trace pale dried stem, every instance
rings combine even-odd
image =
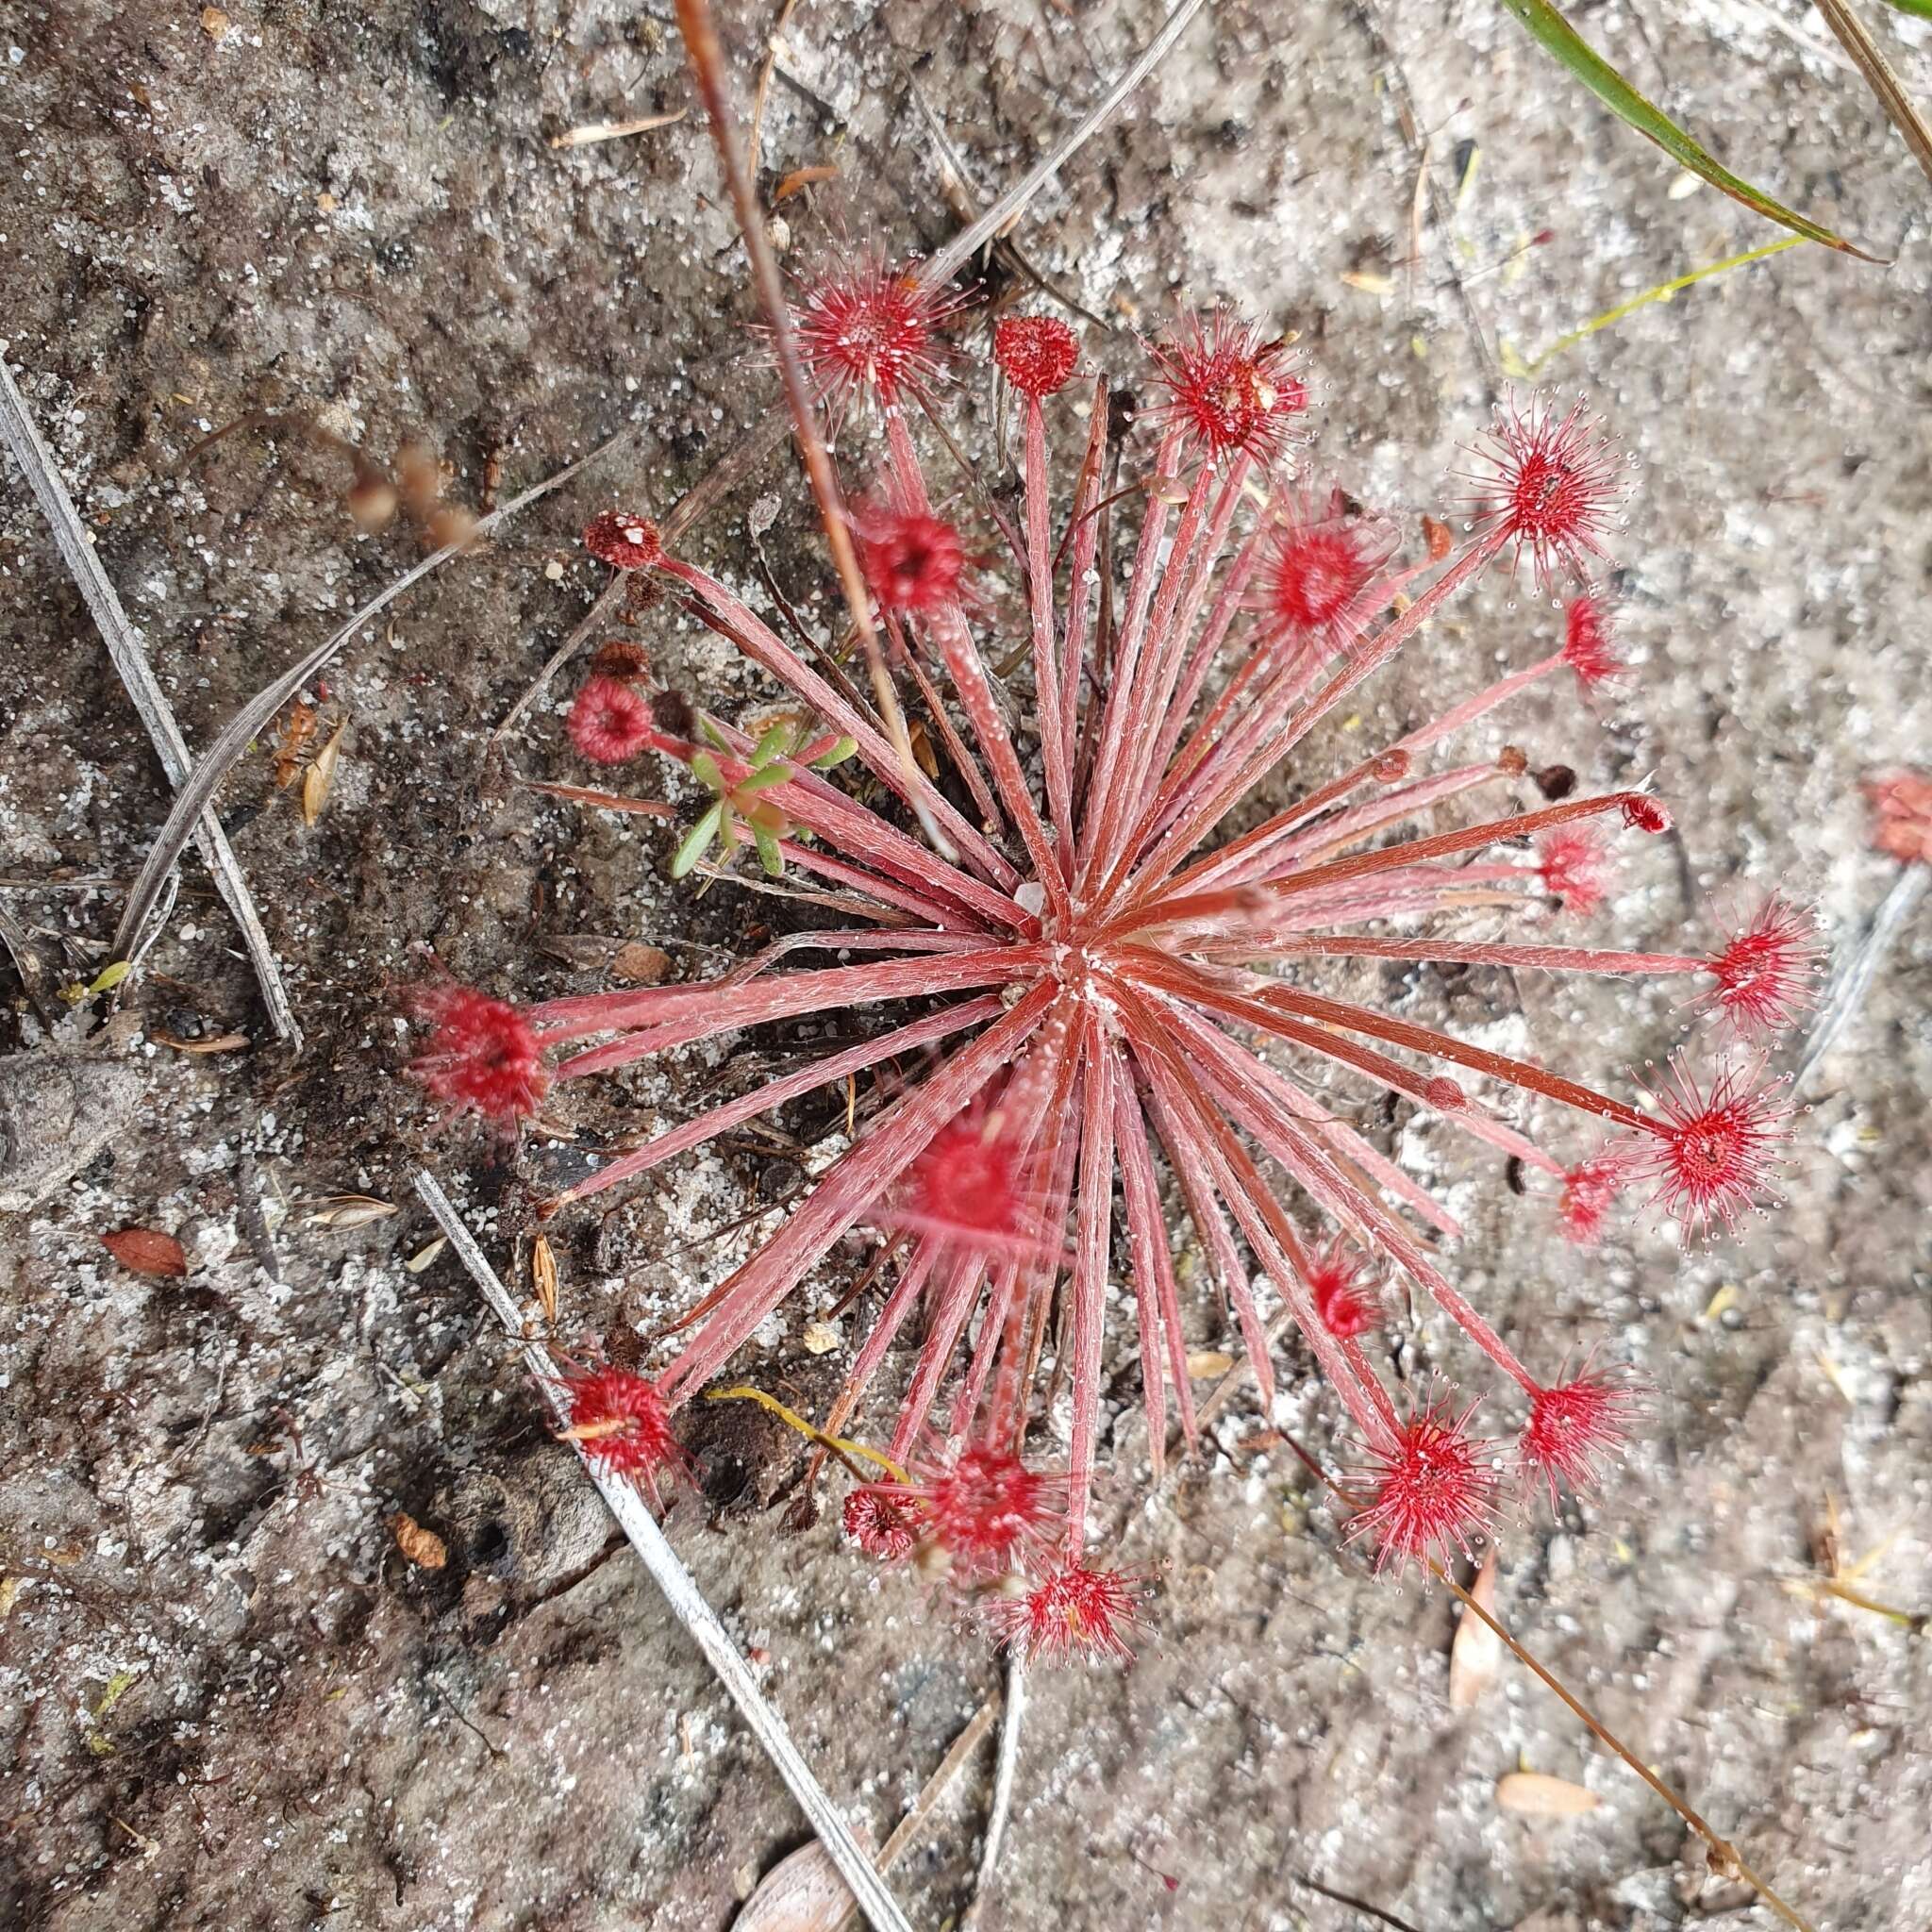
[[[799,1752],[777,1710],[767,1701],[748,1662],[675,1551],[636,1487],[592,1463],[579,1453],[583,1467],[680,1622],[684,1625],[792,1794],[875,1932],[912,1932],[869,1857]],[[570,1424],[563,1377],[543,1344],[526,1335],[519,1310],[438,1181],[425,1170],[417,1171],[415,1189],[523,1357],[562,1428]]]

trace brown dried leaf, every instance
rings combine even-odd
[[[172,1235],[157,1229],[128,1227],[101,1236],[103,1244],[123,1266],[135,1273],[175,1278],[186,1277],[189,1269],[182,1244]]]
[[[672,964],[669,955],[660,948],[638,941],[630,941],[620,947],[609,965],[612,978],[633,985],[658,985],[668,977]]]
[[[1448,525],[1425,514],[1421,521],[1430,562],[1439,561],[1447,557],[1454,544],[1454,535]]]
[[[343,719],[318,752],[304,774],[301,809],[305,824],[314,825],[325,806],[332,786],[339,756],[339,748],[347,723]]]
[[[1502,1659],[1502,1641],[1483,1620],[1465,1607],[1457,1624],[1452,1643],[1449,1667],[1449,1700],[1454,1709],[1470,1710],[1493,1682]],[[1484,1610],[1493,1615],[1498,1556],[1492,1545],[1470,1591],[1471,1598]]]
[[[156,1031],[149,1036],[156,1043],[192,1055],[220,1055],[245,1049],[252,1043],[250,1037],[240,1032],[192,1039],[185,1039]]]
[[[908,740],[916,761],[928,778],[937,781],[940,775],[940,765],[926,730],[920,719],[908,720]]]
[[[345,1228],[360,1227],[398,1212],[395,1204],[374,1197],[349,1193],[328,1197],[317,1211],[305,1218],[305,1224]]]
[[[539,1233],[534,1241],[531,1256],[531,1273],[534,1289],[547,1323],[554,1326],[558,1316],[558,1270],[553,1249],[546,1237]]]
[[[1544,1819],[1560,1819],[1584,1815],[1597,1808],[1601,1801],[1597,1794],[1575,1783],[1547,1774],[1519,1772],[1506,1774],[1497,1783],[1495,1794],[1498,1807],[1516,1815]]]
[[[398,1512],[390,1522],[398,1549],[410,1563],[427,1570],[441,1570],[447,1561],[446,1545],[435,1533],[420,1525],[406,1512]]]
[[[856,1904],[821,1842],[814,1840],[788,1856],[763,1878],[735,1919],[731,1932],[838,1932]]]

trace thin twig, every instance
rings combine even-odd
[[[1305,1874],[1291,1874],[1295,1882],[1324,1897],[1352,1908],[1393,1928],[1395,1932],[1419,1932],[1419,1927],[1358,1896],[1333,1889]]]
[[[1460,1601],[1467,1611],[1474,1614],[1508,1650],[1569,1707],[1586,1728],[1657,1794],[1705,1844],[1709,1865],[1721,1876],[1748,1885],[1774,1914],[1796,1932],[1813,1932],[1813,1928],[1759,1876],[1732,1843],[1721,1838],[1694,1808],[1606,1726],[1575,1696],[1446,1570],[1432,1560],[1426,1566]]]
[[[1776,1916],[1797,1932],[1815,1930],[1765,1882],[1744,1859],[1733,1843],[1719,1837],[1709,1824],[1667,1782],[1588,1709],[1574,1694],[1438,1561],[1425,1557],[1424,1568],[1460,1601],[1466,1612],[1474,1614],[1512,1655],[1567,1707],[1592,1735],[1661,1798],[1704,1843],[1710,1867],[1722,1876],[1749,1885]],[[1300,1462],[1339,1500],[1347,1501],[1342,1486],[1291,1435],[1282,1437]]]
[[[675,545],[726,492],[740,482],[783,441],[787,426],[784,416],[766,410],[672,508],[659,525],[666,549]],[[622,573],[612,572],[611,578],[582,619],[548,660],[493,732],[485,752],[492,751],[545,690],[561,668],[624,600],[625,579]]]
[[[1027,1684],[1024,1661],[1016,1650],[1008,1660],[1002,1730],[988,1822],[972,1900],[960,1921],[959,1932],[971,1932],[986,1901],[991,1896],[1013,1799],[1021,1733],[1026,1704]]]
[[[1080,121],[1041,162],[981,214],[977,219],[919,266],[914,278],[924,287],[933,287],[949,279],[984,243],[1000,234],[1056,175],[1064,165],[1110,117],[1171,49],[1199,11],[1204,0],[1177,0],[1157,35]]]
[[[593,631],[601,627],[625,597],[626,580],[623,573],[613,572],[608,584],[493,730],[485,750],[493,750],[517,724],[532,704],[542,694],[558,670],[573,657]]]
[[[954,1741],[878,1854],[878,1870],[890,1871],[910,1845],[980,1743],[999,1712],[1001,1702],[997,1692],[980,1706]],[[858,1922],[856,1907],[841,1924],[837,1932],[845,1932]]]
[[[444,545],[390,584],[318,646],[273,680],[235,714],[180,786],[175,802],[132,889],[114,941],[115,958],[129,958],[133,939],[143,926],[197,820],[245,747],[300,689],[316,675],[368,622],[425,577],[540,498],[562,485],[635,433],[627,426],[586,455],[485,516],[463,541]]]
[[[806,466],[837,575],[867,662],[877,707],[905,780],[907,796],[929,841],[946,857],[953,856],[924,803],[921,773],[873,619],[871,596],[860,568],[838,480],[817,424],[816,404],[806,376],[782,281],[725,90],[725,62],[708,0],[677,0],[677,14],[688,58],[702,96],[752,273],[753,281],[778,362],[795,441]]]
[[[778,45],[799,0],[784,0],[779,14],[768,39],[765,58],[761,65],[756,88],[747,141],[747,155],[752,172],[755,177],[761,168],[762,129],[769,98],[770,86],[777,57]]]
[[[1041,163],[951,242],[914,269],[914,280],[924,289],[941,284],[993,235],[1014,220],[1087,141],[1108,121],[1177,40],[1204,0],[1180,0],[1155,40]],[[660,522],[664,543],[670,549],[784,440],[789,425],[784,414],[767,410],[695,484]],[[491,737],[492,745],[513,727],[614,604],[615,587],[596,604],[551,658]],[[791,9],[786,8],[774,33],[781,32]],[[751,148],[752,167],[758,165],[757,146]],[[754,126],[761,130],[755,105]]]
[[[131,625],[8,367],[0,354],[0,432],[28,482],[52,530],[58,547],[95,621],[111,659],[150,738],[169,781],[179,792],[187,782],[193,760],[151,666],[140,635]],[[299,1050],[303,1041],[274,953],[233,851],[212,812],[203,809],[189,823],[194,839],[242,934],[269,1017],[277,1035]],[[117,957],[128,957],[117,943]]]
[[[1861,1006],[1890,949],[1932,879],[1932,866],[1912,862],[1903,866],[1887,895],[1853,944],[1848,955],[1834,973],[1792,1076],[1792,1093],[1801,1092],[1808,1077]]]
[[[866,1854],[800,1754],[777,1711],[764,1697],[751,1667],[671,1545],[635,1486],[598,1468],[578,1448],[584,1468],[674,1612],[684,1624],[769,1758],[783,1778],[875,1932],[910,1932],[909,1925]],[[542,1343],[525,1335],[519,1310],[435,1177],[425,1170],[418,1170],[414,1187],[507,1332],[521,1348],[524,1360],[562,1426],[569,1425],[561,1374]]]

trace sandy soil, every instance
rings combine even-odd
[[[359,638],[312,696],[345,725],[333,791],[312,827],[262,744],[231,779],[222,810],[283,962],[308,1040],[277,1045],[198,862],[75,1110],[107,1142],[31,1212],[0,1218],[0,1918],[54,1928],[718,1928],[802,1824],[637,1567],[623,1554],[447,1254],[413,1270],[431,1235],[408,1176],[428,1158],[462,1199],[499,1263],[527,1267],[527,1203],[583,1155],[531,1143],[517,1157],[441,1130],[398,1074],[396,997],[432,947],[453,973],[517,995],[603,984],[612,942],[641,939],[695,973],[786,909],[724,889],[699,901],[663,880],[664,832],[509,789],[484,741],[598,588],[574,538],[584,516],[614,500],[662,508],[769,404],[716,172],[696,121],[558,151],[547,138],[579,124],[673,109],[691,99],[668,12],[546,0],[235,0],[225,24],[191,6],[13,5],[0,23],[0,335],[192,742],[421,554],[408,516],[359,535],[345,464],[308,422],[384,461],[417,441],[450,465],[449,498],[507,494],[630,424],[635,440],[591,475],[443,573]],[[1657,1390],[1641,1445],[1607,1496],[1505,1536],[1498,1606],[1540,1653],[1822,1924],[1850,1932],[1932,1923],[1932,1675],[1922,1630],[1790,1587],[1824,1575],[1819,1537],[1830,1507],[1845,1562],[1883,1546],[1857,1587],[1909,1614],[1932,1607],[1931,933],[1923,911],[1807,1094],[1787,1205],[1734,1241],[1685,1254],[1641,1220],[1591,1256],[1554,1239],[1546,1200],[1517,1200],[1496,1165],[1392,1118],[1387,1129],[1472,1231],[1457,1276],[1502,1329],[1541,1356],[1601,1341]],[[1855,935],[1896,869],[1866,849],[1860,776],[1931,742],[1926,188],[1816,17],[1776,1],[1590,11],[1587,28],[1729,161],[1897,261],[1869,268],[1809,247],[1646,309],[1563,356],[1551,381],[1590,395],[1642,460],[1621,579],[1639,676],[1596,714],[1538,698],[1509,730],[1540,763],[1571,762],[1592,784],[1648,776],[1677,805],[1670,851],[1635,858],[1592,936],[1645,945],[1709,931],[1715,904],[1781,881]],[[990,1927],[1582,1927],[1770,1922],[1704,1867],[1695,1840],[1521,1673],[1505,1671],[1472,1712],[1446,1697],[1450,1604],[1367,1575],[1250,1400],[1146,1509],[1130,1347],[1117,1341],[1112,1473],[1103,1492],[1126,1558],[1161,1589],[1138,1664],[1037,1682]],[[1219,1],[1017,237],[1027,264],[1112,327],[1089,349],[1131,382],[1144,366],[1124,328],[1215,296],[1298,330],[1327,383],[1320,449],[1335,475],[1372,497],[1439,509],[1506,349],[1524,360],[1603,309],[1689,268],[1774,238],[1577,98],[1483,0],[1384,10]],[[790,1528],[799,1446],[744,1411],[708,1418],[671,1531],[821,1771],[883,1837],[1000,1673],[983,1641],[838,1549],[831,1519]],[[840,198],[784,207],[798,258],[842,222],[929,247],[957,226],[916,92],[986,191],[1011,179],[1152,29],[1146,0],[1119,8],[802,4],[785,40],[764,143],[767,192],[794,167],[837,166]],[[16,476],[0,498],[0,908],[41,984],[7,979],[0,1045],[16,1057],[101,1024],[50,991],[102,964],[121,896],[164,810],[165,784]],[[737,1142],[602,1215],[558,1224],[567,1339],[648,1328],[743,1251],[721,1227],[800,1178],[791,1151]],[[1400,996],[1415,1014],[1549,1057],[1591,1079],[1661,1056],[1684,1017],[1665,993],[1424,974]],[[1499,591],[1415,653],[1364,705],[1365,726],[1404,729],[1548,614]],[[909,1913],[928,1927],[970,1894],[991,1770],[982,1754],[896,1875]],[[584,1116],[587,1134],[675,1119],[784,1043],[760,1038],[622,1082]],[[748,577],[745,512],[774,491],[775,568],[822,586],[789,463],[770,464],[694,541]],[[840,1372],[803,1347],[801,1307],[743,1363],[746,1377],[822,1404]],[[723,709],[760,694],[721,650],[666,624],[654,644],[671,673]],[[1587,1817],[1537,1822],[1499,1808],[1498,1777],[1524,1767],[1583,1783],[1601,1802]],[[192,1262],[182,1281],[118,1266],[102,1234],[131,1224],[177,1234]],[[546,699],[513,746],[526,774],[581,780]],[[1391,1325],[1395,1368],[1469,1368],[1441,1324]],[[1275,1424],[1332,1441],[1333,1417],[1291,1355]],[[1417,154],[1397,93],[1410,93],[1440,207],[1410,260]],[[1922,100],[1932,94],[1924,23],[1875,25]],[[407,1510],[447,1544],[441,1571],[410,1565],[389,1522]],[[747,87],[773,9],[729,11]],[[325,1205],[344,1193],[401,1204],[358,1226]],[[246,1036],[236,1050],[192,1055],[163,1041]],[[829,1108],[787,1119],[800,1145],[831,1124]]]

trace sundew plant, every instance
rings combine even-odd
[[[1483,1537],[1507,1489],[1586,1489],[1641,1418],[1640,1392],[1612,1364],[1568,1365],[1560,1337],[1515,1348],[1458,1288],[1442,1252],[1460,1225],[1328,1096],[1393,1094],[1531,1174],[1570,1237],[1591,1241],[1624,1193],[1641,1189],[1693,1234],[1764,1201],[1790,1108],[1756,1045],[1807,1000],[1816,950],[1807,917],[1772,896],[1707,955],[1663,955],[1564,944],[1563,928],[1602,901],[1612,842],[1668,830],[1668,807],[1644,790],[1586,795],[1529,774],[1520,751],[1457,761],[1453,746],[1500,706],[1547,681],[1589,692],[1622,671],[1600,578],[1630,479],[1613,441],[1581,406],[1535,396],[1498,413],[1418,538],[1340,486],[1315,457],[1309,375],[1291,345],[1224,310],[1182,319],[1155,345],[1130,419],[1062,320],[1010,311],[982,329],[957,292],[859,252],[794,291],[781,345],[842,448],[837,523],[864,574],[858,631],[878,635],[873,691],[844,669],[852,640],[809,631],[808,596],[759,610],[627,509],[599,517],[585,541],[628,582],[639,626],[680,610],[745,654],[789,708],[759,729],[658,689],[634,643],[606,651],[575,699],[569,737],[591,761],[687,772],[701,800],[663,851],[672,872],[780,874],[837,922],[783,936],[719,978],[519,1005],[444,986],[420,1003],[432,1035],[413,1070],[441,1102],[512,1126],[555,1088],[773,1023],[844,1017],[846,1044],[600,1165],[541,1210],[561,1215],[809,1092],[873,1075],[885,1096],[753,1254],[681,1321],[675,1353],[649,1377],[604,1366],[573,1380],[572,1434],[590,1455],[651,1485],[680,1462],[675,1418],[858,1228],[877,1234],[865,1334],[823,1428],[878,1441],[882,1468],[846,1495],[846,1532],[880,1559],[920,1559],[1030,1657],[1123,1656],[1139,1592],[1091,1534],[1112,1283],[1128,1305],[1156,1477],[1173,1427],[1191,1444],[1191,1310],[1175,1250],[1197,1250],[1269,1400],[1271,1297],[1346,1415],[1341,1507],[1380,1568],[1442,1558]],[[1710,1024],[1656,1084],[1623,1095],[1322,989],[1324,961],[1366,960],[1691,978]],[[1313,754],[1316,736],[1402,650],[1423,641],[1452,677],[1437,618],[1493,573],[1534,585],[1521,625],[1555,625],[1554,648],[1337,768]],[[1373,1347],[1390,1276],[1437,1305],[1493,1367],[1495,1390],[1392,1389]],[[1004,498],[963,462],[945,402],[972,383],[995,388],[1022,483]],[[1590,1117],[1593,1152],[1569,1166],[1543,1144],[1563,1109]],[[899,1338],[917,1344],[889,1423],[867,1406]],[[1491,1393],[1526,1419],[1507,1442],[1481,1433]],[[928,758],[908,758],[901,700],[919,717]],[[1061,1441],[1044,1411],[1050,1379],[1068,1391]]]

